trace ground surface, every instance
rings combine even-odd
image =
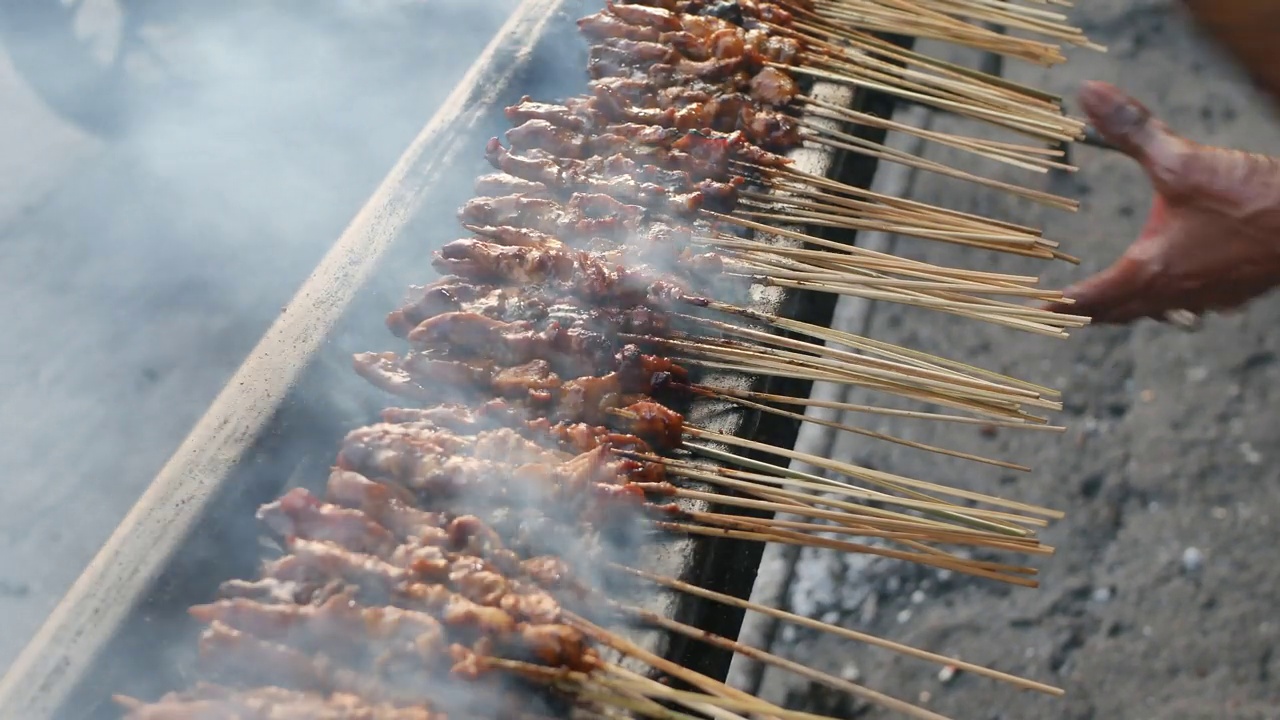
[[[943,683],[937,667],[805,632],[785,632],[774,648],[952,716],[982,720],[1023,718],[1280,719],[1280,568],[1273,557],[1280,540],[1280,424],[1276,417],[1280,298],[1271,298],[1234,317],[1213,319],[1196,335],[1147,324],[1128,329],[1089,328],[1066,342],[1020,337],[1010,332],[882,305],[872,312],[870,335],[1059,387],[1065,392],[1067,437],[999,433],[992,438],[954,428],[869,422],[909,437],[1018,461],[1036,468],[1030,477],[980,469],[899,448],[861,443],[845,459],[916,477],[933,478],[1065,510],[1069,516],[1045,535],[1058,554],[1044,561],[1041,590],[1014,590],[881,562],[844,562],[822,553],[803,554],[788,591],[797,611],[1065,687],[1064,700],[1017,692],[962,673]],[[1009,74],[1067,94],[1084,78],[1112,81],[1139,96],[1175,127],[1201,142],[1280,152],[1280,126],[1226,66],[1198,42],[1169,3],[1082,2],[1073,14],[1095,39],[1112,47],[1108,56],[1077,53],[1067,67],[1046,73],[1011,67]],[[907,240],[896,251],[946,264],[1041,272],[1054,288],[1106,265],[1138,233],[1150,198],[1138,169],[1123,157],[1083,148],[1078,155],[1081,173],[1051,186],[1085,202],[1079,215],[1045,212],[946,180],[917,177],[913,196],[954,208],[1036,223],[1085,260],[1082,268],[1043,268]],[[761,689],[767,696],[843,716],[888,717],[838,701],[780,674],[768,672]]]

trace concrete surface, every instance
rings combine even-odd
[[[231,37],[203,28],[186,47],[201,85],[187,100],[151,114],[125,138],[103,143],[67,126],[42,106],[0,53],[0,313],[0,465],[6,469],[5,500],[0,509],[0,667],[5,668],[119,521],[278,312],[498,27],[512,1],[491,0],[449,17],[452,34],[422,42],[421,25],[407,27],[383,44],[277,21]]]
[[[914,439],[1018,461],[1036,468],[1031,476],[995,471],[886,444],[850,443],[836,457],[907,475],[938,480],[1064,510],[1069,516],[1044,535],[1058,553],[1043,561],[1040,590],[1013,589],[890,562],[807,551],[790,570],[789,603],[791,610],[1065,687],[1062,700],[1022,692],[961,673],[948,680],[938,667],[794,628],[779,633],[772,649],[953,717],[988,720],[1044,718],[1186,720],[1280,718],[1280,569],[1273,556],[1280,539],[1280,428],[1275,415],[1280,298],[1269,298],[1236,316],[1211,319],[1197,335],[1148,324],[1126,329],[1087,328],[1066,341],[1046,340],[881,303],[871,311],[870,335],[1052,385],[1065,391],[1067,436],[1007,432],[987,436],[958,427],[859,418],[863,425]],[[1080,3],[1073,15],[1097,40],[1112,47],[1108,56],[1074,52],[1070,65],[1050,71],[1011,66],[1008,74],[1068,94],[1085,78],[1112,81],[1136,94],[1176,128],[1202,142],[1280,153],[1280,125],[1224,62],[1199,42],[1169,2]],[[896,252],[944,264],[1042,274],[1053,288],[1105,266],[1136,236],[1151,196],[1139,170],[1122,156],[1081,148],[1078,175],[1043,183],[1085,202],[1079,214],[1049,212],[945,179],[918,175],[911,195],[937,204],[1037,224],[1086,261],[1080,268],[1015,261],[919,241],[898,239]],[[842,717],[890,717],[769,669],[759,689],[769,699]],[[1030,182],[1018,171],[994,171],[1006,179]],[[938,129],[965,127],[943,118]]]

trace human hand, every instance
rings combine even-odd
[[[1172,312],[1182,310],[1197,314],[1234,309],[1280,284],[1280,159],[1201,145],[1177,135],[1140,103],[1108,83],[1086,83],[1079,97],[1092,124],[1106,142],[1140,163],[1156,193],[1146,224],[1139,236],[1113,266],[1062,291],[1075,302],[1048,305],[1053,311],[1088,316],[1098,323],[1126,323],[1146,317],[1163,320]]]

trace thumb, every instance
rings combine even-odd
[[[1135,160],[1142,166],[1158,191],[1164,194],[1176,194],[1180,180],[1180,167],[1192,144],[1177,135],[1142,103],[1110,84],[1095,81],[1085,83],[1079,93],[1080,102],[1091,123],[1106,142]]]
[[[1063,295],[1075,302],[1061,302],[1046,304],[1045,309],[1058,313],[1087,316],[1097,323],[1126,323],[1149,315],[1154,310],[1147,307],[1146,279],[1147,275],[1141,262],[1125,254],[1110,267],[1090,277],[1063,290]]]

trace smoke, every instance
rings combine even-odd
[[[408,2],[129,2],[125,9],[157,20],[142,29],[172,80],[153,86],[144,66],[122,95],[92,93],[94,77],[77,87],[67,29],[48,13],[31,15],[0,38],[17,74],[2,85],[32,106],[25,111],[52,123],[46,90],[81,103],[86,123],[113,117],[122,121],[99,141],[67,122],[46,131],[32,122],[30,143],[43,148],[14,174],[38,175],[47,164],[73,167],[27,214],[1,217],[0,296],[7,310],[0,322],[0,360],[6,391],[0,422],[0,460],[7,469],[7,501],[0,513],[0,608],[7,622],[0,639],[0,667],[7,666],[118,523],[290,297],[514,6],[515,0]],[[90,33],[120,17],[103,12],[78,22],[77,32]],[[60,5],[25,0],[6,4],[9,14]]]
[[[13,222],[16,254],[0,264],[10,314],[0,329],[12,342],[0,348],[0,360],[11,377],[35,378],[6,399],[0,455],[16,484],[0,517],[0,531],[9,546],[0,557],[0,605],[8,629],[0,639],[0,665],[12,659],[121,519],[290,297],[513,7],[517,0],[406,2],[193,3],[187,10],[160,2],[159,34],[146,35],[164,73],[143,66],[126,95],[93,94],[73,111],[56,106],[90,131],[105,131],[100,153],[29,217]],[[91,688],[95,702],[116,689],[151,698],[175,675],[194,680],[190,629],[167,617],[152,617],[147,637],[171,637],[173,646],[112,655],[108,679],[138,676],[119,686]],[[542,551],[582,559],[585,585],[602,587],[598,561],[583,548],[602,548],[604,559],[632,561],[646,531],[628,514],[604,522],[600,541],[531,525],[524,530]],[[545,99],[564,95],[549,88],[582,89],[581,47],[561,42],[544,49],[523,89]],[[470,504],[493,511],[514,508],[509,521],[520,525],[524,507],[554,508],[559,499],[521,477],[502,477],[511,490],[499,508],[488,495],[470,498]],[[24,63],[29,82],[64,90],[77,84],[67,64]],[[42,50],[40,33],[30,25],[21,41],[7,37],[8,50],[29,60]],[[328,347],[321,364],[338,363],[349,376],[346,337]],[[71,707],[73,717],[112,717],[108,706]],[[456,236],[452,227],[434,229],[429,244]],[[322,407],[367,408],[367,404],[343,399]],[[401,343],[384,333],[385,344],[359,350],[393,349]],[[379,331],[381,316],[367,313],[363,321]],[[325,463],[338,448],[325,436]],[[68,50],[49,36],[46,50]],[[303,482],[318,487],[324,475],[310,475]],[[424,262],[418,281],[435,275]],[[107,13],[94,22],[118,22]],[[457,181],[469,188],[474,174]]]

